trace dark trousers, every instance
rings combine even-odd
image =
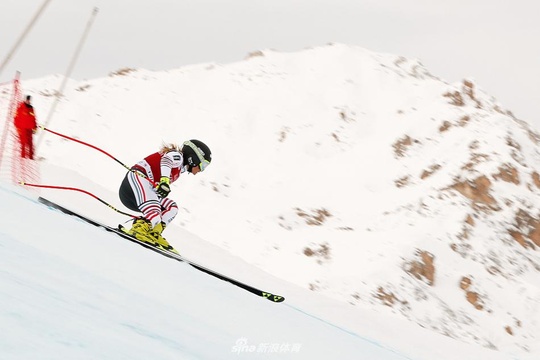
[[[140,210],[137,204],[135,196],[132,188],[128,180],[128,176],[130,173],[129,171],[124,178],[121,184],[119,191],[119,196],[121,201],[125,206],[131,210],[139,212]]]

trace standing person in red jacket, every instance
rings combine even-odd
[[[174,144],[163,145],[159,151],[148,156],[133,166],[127,173],[119,189],[119,196],[122,203],[128,208],[142,213],[142,217],[135,219],[131,229],[124,231],[139,240],[170,251],[177,252],[162,235],[163,230],[174,219],[178,212],[178,206],[174,201],[167,197],[171,190],[170,184],[178,179],[182,173],[188,172],[194,175],[205,170],[212,160],[210,148],[202,142],[194,139],[184,142],[182,148]]]
[[[34,113],[34,109],[31,103],[31,96],[27,95],[24,101],[19,106],[14,120],[14,124],[17,130],[21,147],[21,157],[23,158],[34,159],[34,154],[33,135],[37,129],[36,117]]]

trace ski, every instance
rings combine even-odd
[[[116,234],[122,238],[130,241],[162,255],[180,262],[184,262],[198,270],[219,279],[230,283],[251,293],[276,303],[282,302],[286,299],[283,296],[277,295],[251,286],[198,264],[176,253],[171,252],[164,249],[139,240],[129,235],[120,229],[105,225],[55,203],[40,196],[37,201],[53,209],[58,210],[64,213],[78,218],[90,224]]]

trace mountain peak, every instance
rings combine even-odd
[[[70,85],[51,126],[104,148],[129,164],[155,150],[162,141],[180,141],[192,137],[204,139],[213,149],[214,161],[202,177],[182,179],[175,192],[182,200],[183,208],[176,223],[269,272],[319,293],[356,306],[391,313],[456,339],[504,351],[538,351],[538,291],[534,282],[540,270],[540,175],[539,135],[485,92],[470,78],[451,85],[431,74],[418,60],[341,44],[333,44],[291,53],[263,50],[250,53],[245,60],[228,65],[205,64],[161,72],[134,71]],[[49,138],[41,151],[50,163],[73,168],[115,191],[124,171],[97,153],[89,153],[59,139]],[[35,81],[22,84],[35,96],[36,111],[42,119],[53,102],[50,97],[40,95],[52,91],[49,83]]]

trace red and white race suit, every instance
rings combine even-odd
[[[134,211],[138,211],[142,212],[144,218],[150,221],[153,227],[160,222],[164,222],[167,226],[174,218],[178,212],[178,206],[174,201],[168,198],[161,198],[154,190],[162,177],[168,177],[171,183],[177,180],[186,169],[183,165],[183,157],[181,153],[173,150],[166,153],[157,152],[148,156],[133,166],[131,171],[127,173],[120,188],[120,199],[125,206]]]

